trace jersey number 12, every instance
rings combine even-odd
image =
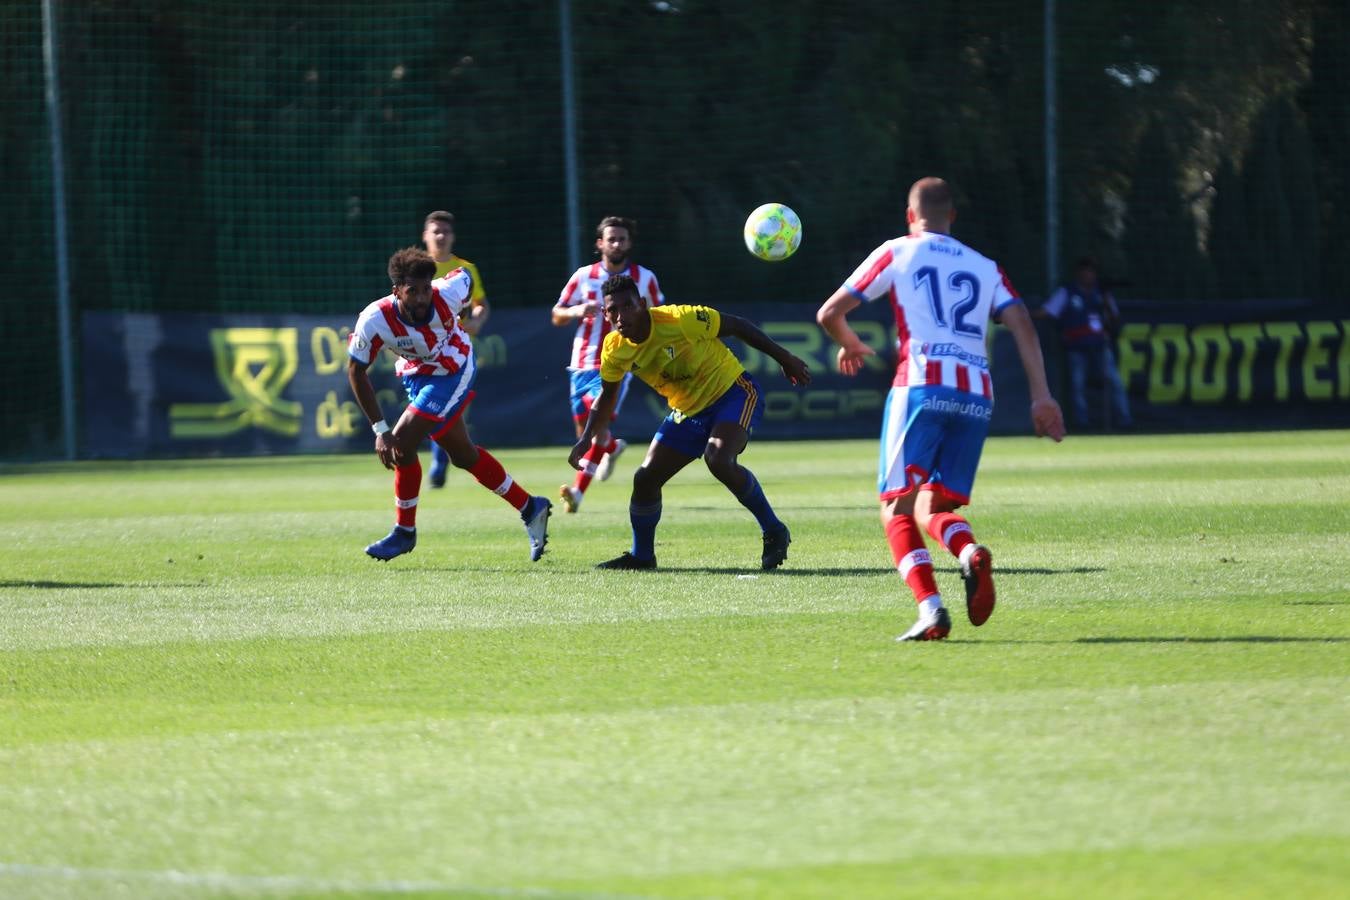
[[[926,289],[935,320],[941,327],[949,327],[958,335],[979,337],[983,334],[981,324],[966,322],[965,317],[978,303],[980,287],[979,279],[973,274],[965,271],[953,271],[947,278],[947,286],[960,296],[950,307],[952,319],[950,327],[948,323],[938,268],[931,266],[924,266],[913,273],[913,283],[916,290]]]

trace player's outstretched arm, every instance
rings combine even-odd
[[[865,357],[876,354],[874,350],[864,342],[847,323],[847,315],[862,302],[845,287],[840,287],[818,310],[816,318],[819,325],[840,347],[837,357],[838,368],[841,373],[851,376],[856,375],[863,367]]]
[[[348,379],[355,399],[370,423],[375,434],[374,449],[381,462],[387,469],[395,468],[394,445],[389,427],[385,421],[374,390],[368,375],[368,364],[364,364],[349,356],[348,363]]]
[[[1033,322],[1024,304],[1018,303],[1004,310],[999,321],[1012,332],[1029,385],[1031,400],[1031,414],[1036,436],[1048,436],[1058,443],[1065,435],[1065,428],[1061,409],[1049,391],[1040,344]]]
[[[577,305],[564,307],[555,305],[552,310],[552,324],[559,327],[576,324],[588,315],[599,315],[602,311],[602,306],[598,301],[590,300]]]
[[[794,385],[802,386],[810,383],[811,375],[807,364],[768,337],[761,329],[748,320],[738,316],[722,313],[720,317],[719,337],[731,336],[739,339],[748,345],[770,356],[779,364],[785,377]]]
[[[594,439],[598,436],[607,439],[608,430],[619,395],[622,381],[602,381],[601,393],[592,406],[582,433],[569,455],[569,464],[575,469],[581,469],[581,459],[590,448]]]

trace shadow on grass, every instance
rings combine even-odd
[[[1271,636],[1267,635],[1244,635],[1246,636],[1206,637],[1164,636],[1154,637],[1091,637],[1074,639],[1073,643],[1104,644],[1153,643],[1183,643],[1206,644],[1231,643],[1343,643],[1350,640],[1346,637]]]
[[[768,577],[838,576],[895,577],[895,569],[884,567],[840,567],[782,568],[766,572],[754,567],[735,568],[731,567],[667,566],[658,566],[656,572],[688,574],[692,573],[728,575],[764,575]],[[1057,575],[1090,573],[1107,571],[1099,567],[1078,567],[1062,569],[1009,567],[996,569],[995,574],[1034,575]],[[959,568],[950,567],[938,570],[950,574],[959,574]]]
[[[872,567],[824,567],[804,569],[796,569],[782,568],[770,571],[749,567],[700,567],[658,566],[655,572],[687,574],[693,573],[727,575],[747,575],[771,577],[794,576],[853,576],[876,577],[894,577],[895,573],[892,569]]]
[[[45,590],[84,589],[136,588],[203,587],[203,583],[172,583],[158,582],[148,583],[144,582],[126,583],[102,582],[75,582],[40,580],[0,580],[0,589],[9,588],[23,588]]]

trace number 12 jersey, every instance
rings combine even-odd
[[[891,300],[897,333],[898,362],[893,386],[942,385],[992,398],[986,340],[988,321],[1022,300],[997,264],[949,235],[933,232],[922,232],[893,239],[875,249],[843,285],[866,303],[887,296]]]

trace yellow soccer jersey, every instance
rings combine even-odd
[[[638,344],[613,331],[605,336],[600,368],[602,381],[620,381],[625,373],[633,372],[667,400],[677,421],[700,412],[720,397],[745,370],[740,362],[718,337],[721,315],[713,308],[688,305],[669,305],[649,308],[653,329],[645,342]]]
[[[436,263],[436,278],[441,278],[454,269],[462,267],[468,271],[472,279],[473,285],[468,303],[474,306],[481,305],[485,297],[485,291],[478,270],[473,263],[452,254],[448,260]]]

